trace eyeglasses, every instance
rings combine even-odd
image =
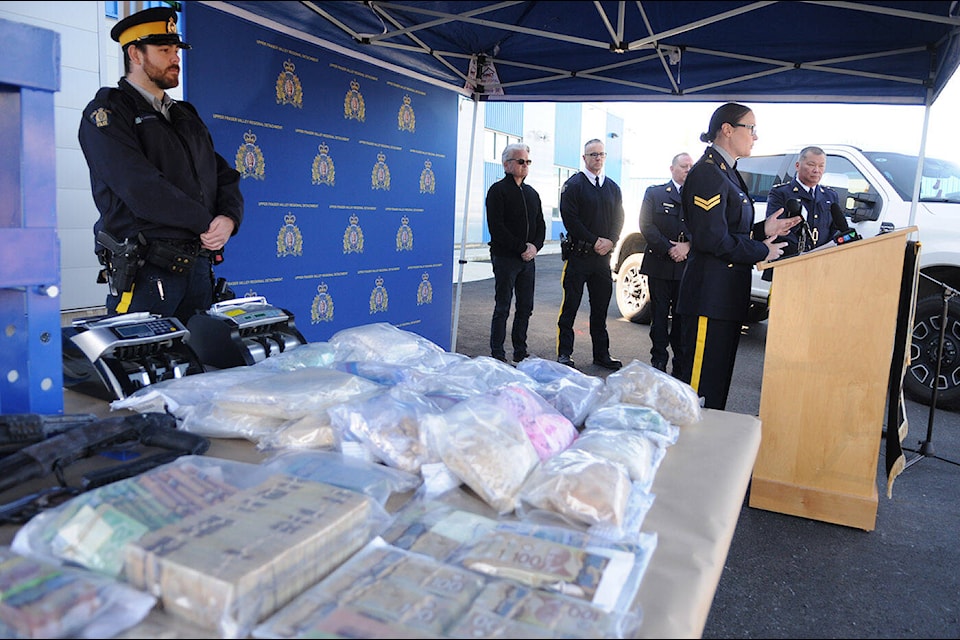
[[[585,157],[590,157],[595,159],[598,158],[605,158],[607,154],[604,152],[592,152],[594,153],[589,153],[585,154]]]
[[[512,158],[507,160],[509,161],[507,162],[512,161],[522,166],[525,165],[530,165],[534,161],[527,159],[528,160]]]
[[[739,127],[746,128],[750,131],[751,135],[757,136],[757,130],[755,124],[731,123],[733,127]]]

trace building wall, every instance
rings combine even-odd
[[[105,286],[95,282],[100,267],[95,256],[92,228],[98,214],[92,198],[88,170],[76,135],[83,109],[101,86],[114,84],[123,75],[118,48],[108,35],[114,21],[106,19],[105,2],[80,1],[76,2],[0,2],[0,17],[10,20],[49,29],[60,34],[61,48],[61,90],[55,94],[55,118],[57,211],[61,258],[61,310],[96,309],[102,305],[106,291]]]

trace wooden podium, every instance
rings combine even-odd
[[[893,351],[905,250],[909,234],[918,230],[914,226],[874,237],[760,265],[760,269],[775,268],[771,291],[760,406],[762,438],[751,481],[749,506],[867,530],[875,528],[878,499],[877,478],[878,460]]]

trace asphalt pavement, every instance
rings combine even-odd
[[[868,531],[750,508],[746,498],[702,637],[711,638],[960,638],[960,414],[907,400],[908,433],[903,442],[908,466],[894,482],[891,498],[886,496],[885,448],[881,437],[877,475],[879,502],[875,530]],[[463,281],[454,269],[455,298],[460,300],[455,351],[471,356],[489,355],[489,332],[493,298],[493,281],[485,248],[476,248],[467,254]],[[531,355],[552,359],[556,357],[556,325],[561,295],[560,277],[562,262],[551,246],[538,257],[535,305],[527,337]],[[767,322],[751,325],[742,337],[726,410],[758,416]],[[612,300],[608,316],[612,356],[628,363],[635,359],[649,363],[649,326],[622,320]],[[592,364],[586,293],[575,326],[576,341],[573,359],[584,373],[603,377],[610,372]]]

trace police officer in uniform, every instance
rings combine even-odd
[[[687,175],[682,194],[683,209],[691,240],[691,249],[681,282],[677,307],[682,319],[682,349],[685,362],[683,369],[684,378],[704,400],[705,408],[725,410],[742,325],[746,318],[750,303],[751,271],[756,263],[776,259],[782,255],[786,242],[777,240],[799,222],[799,217],[785,218],[781,211],[754,225],[753,201],[736,167],[737,158],[749,156],[757,136],[755,115],[747,106],[727,102],[712,114],[707,132],[701,134],[701,141],[711,143]]]
[[[165,90],[179,86],[180,50],[190,48],[177,34],[177,13],[171,8],[159,7],[140,11],[116,23],[110,35],[122,48],[125,71],[116,88],[102,87],[83,111],[78,137],[89,168],[93,198],[101,215],[94,225],[97,254],[105,268],[101,274],[110,287],[106,303],[109,314],[143,311],[178,318],[185,323],[192,314],[212,306],[214,287],[212,263],[222,258],[223,245],[238,231],[243,215],[243,198],[239,189],[240,174],[215,151],[210,133],[192,104],[172,100]]]
[[[689,154],[680,153],[673,158],[670,168],[672,180],[664,184],[651,186],[646,190],[640,211],[639,228],[647,244],[640,270],[647,278],[650,295],[651,315],[650,329],[652,366],[666,372],[669,357],[667,346],[671,347],[673,354],[672,376],[683,379],[681,349],[681,321],[675,310],[680,281],[690,249],[689,232],[682,216],[681,190],[693,161]]]
[[[560,207],[561,217],[573,249],[566,258],[561,277],[563,294],[558,322],[558,362],[573,367],[574,332],[573,327],[585,286],[588,290],[590,311],[589,324],[594,364],[610,370],[621,369],[622,362],[610,356],[606,319],[613,289],[610,267],[611,252],[617,243],[624,219],[621,188],[603,172],[606,154],[604,143],[597,138],[585,143],[583,158],[585,169],[570,177],[561,188]]]
[[[839,204],[839,197],[836,191],[829,187],[819,185],[826,168],[826,154],[820,147],[808,146],[801,151],[796,166],[796,175],[792,180],[772,187],[768,195],[766,215],[770,216],[780,209],[785,209],[787,201],[791,199],[800,199],[802,214],[805,218],[805,225],[803,221],[783,238],[788,244],[784,256],[794,255],[805,252],[831,241],[840,230],[834,223],[831,214],[831,208],[834,203]],[[773,270],[766,270],[763,275],[772,274]]]

